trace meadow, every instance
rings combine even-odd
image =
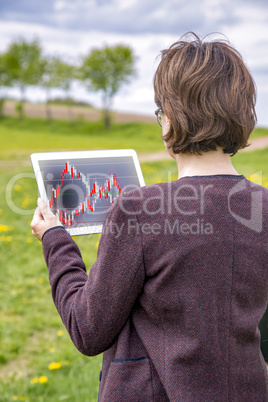
[[[114,123],[110,130],[105,130],[100,122],[77,122],[72,125],[67,121],[53,121],[48,123],[41,119],[25,119],[20,121],[12,117],[5,117],[0,122],[0,137],[1,141],[0,158],[0,268],[0,401],[58,402],[63,401],[88,402],[97,401],[98,385],[98,375],[101,368],[102,356],[86,357],[80,354],[73,345],[60,319],[52,301],[46,266],[43,259],[41,243],[32,236],[30,225],[38,194],[29,159],[31,152],[69,150],[134,148],[139,154],[163,150],[160,127],[155,123]],[[268,186],[268,148],[240,154],[233,157],[233,163],[238,172],[261,184]],[[171,160],[141,163],[146,184],[177,179],[176,163]],[[89,269],[96,257],[99,239],[99,235],[74,237],[81,250],[84,261]],[[252,137],[268,136],[268,129],[256,129]]]

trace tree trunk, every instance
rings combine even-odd
[[[74,124],[74,120],[72,107],[72,103],[70,97],[69,91],[67,88],[66,93],[66,98],[67,106],[68,116],[71,124]]]
[[[111,116],[110,111],[111,97],[106,93],[104,93],[103,96],[103,117],[104,125],[106,129],[109,129],[111,125]]]
[[[22,85],[20,89],[21,91],[21,100],[17,103],[16,108],[18,115],[19,120],[23,120],[24,116],[24,109],[25,93],[25,87],[23,86]]]
[[[111,125],[111,120],[110,111],[108,109],[104,109],[103,112],[103,117],[104,125],[106,129],[109,129]]]
[[[46,114],[47,122],[53,121],[52,120],[52,115],[51,108],[49,102],[49,94],[50,90],[48,86],[46,89]]]

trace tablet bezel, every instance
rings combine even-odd
[[[63,160],[74,159],[78,159],[107,158],[132,157],[138,180],[141,188],[145,185],[143,176],[137,154],[135,150],[131,149],[120,149],[118,150],[100,150],[78,151],[49,152],[33,153],[30,157],[34,172],[40,196],[42,198],[46,201],[47,205],[49,205],[49,200],[47,195],[43,178],[40,170],[39,161]],[[83,226],[83,231],[81,227],[65,227],[66,231],[70,233],[71,236],[91,234],[97,233],[101,233],[103,224],[99,224],[97,225],[88,225]]]

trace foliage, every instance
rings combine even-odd
[[[63,62],[60,58],[56,57],[48,57],[43,60],[44,66],[44,70],[41,82],[42,86],[45,88],[46,92],[47,100],[46,104],[47,120],[51,120],[52,116],[51,109],[49,106],[50,94],[50,90],[53,88],[61,88],[68,92],[70,88],[72,81],[74,77],[74,67],[71,65]]]
[[[19,87],[21,94],[21,99],[16,110],[20,112],[20,119],[24,114],[23,105],[25,94],[25,89],[29,86],[40,85],[46,90],[46,106],[47,120],[51,121],[52,116],[49,104],[50,92],[52,88],[60,88],[64,90],[66,99],[70,98],[70,93],[71,85],[73,80],[77,79],[86,83],[88,89],[92,91],[100,91],[102,95],[103,107],[103,112],[105,127],[109,127],[111,119],[111,108],[112,100],[123,84],[127,83],[134,72],[134,67],[135,57],[132,51],[129,47],[121,45],[111,46],[107,46],[101,49],[93,49],[91,53],[82,59],[82,65],[76,68],[70,63],[64,62],[60,57],[43,57],[41,45],[38,40],[28,42],[22,38],[11,43],[6,53],[1,55],[0,60],[0,90],[2,86],[13,85]],[[68,105],[69,118],[73,121],[71,102]],[[3,100],[0,100],[0,116],[3,109]]]
[[[8,73],[8,67],[7,58],[6,54],[0,54],[0,118],[2,118],[3,114],[4,101],[4,97],[1,90],[6,87],[11,86],[12,82],[9,74]]]
[[[121,87],[124,84],[128,82],[130,78],[135,72],[134,67],[135,57],[132,51],[129,47],[121,45],[117,45],[112,47],[107,46],[101,49],[93,49],[88,56],[84,57],[81,69],[81,77],[86,83],[89,89],[95,91],[100,91],[102,94],[104,117],[104,122],[106,127],[110,127],[110,111],[112,99]]]
[[[18,40],[13,42],[9,47],[6,54],[9,76],[13,83],[19,87],[21,92],[21,102],[23,103],[24,99],[25,89],[28,86],[34,85],[38,85],[44,72],[44,62],[41,58],[41,46],[37,40],[35,40],[32,42],[27,42],[23,39]],[[23,113],[23,109],[22,108],[21,118]]]

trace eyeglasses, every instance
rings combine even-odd
[[[160,126],[162,127],[162,116],[163,112],[161,108],[158,108],[155,112],[156,117],[157,115],[157,120]]]

